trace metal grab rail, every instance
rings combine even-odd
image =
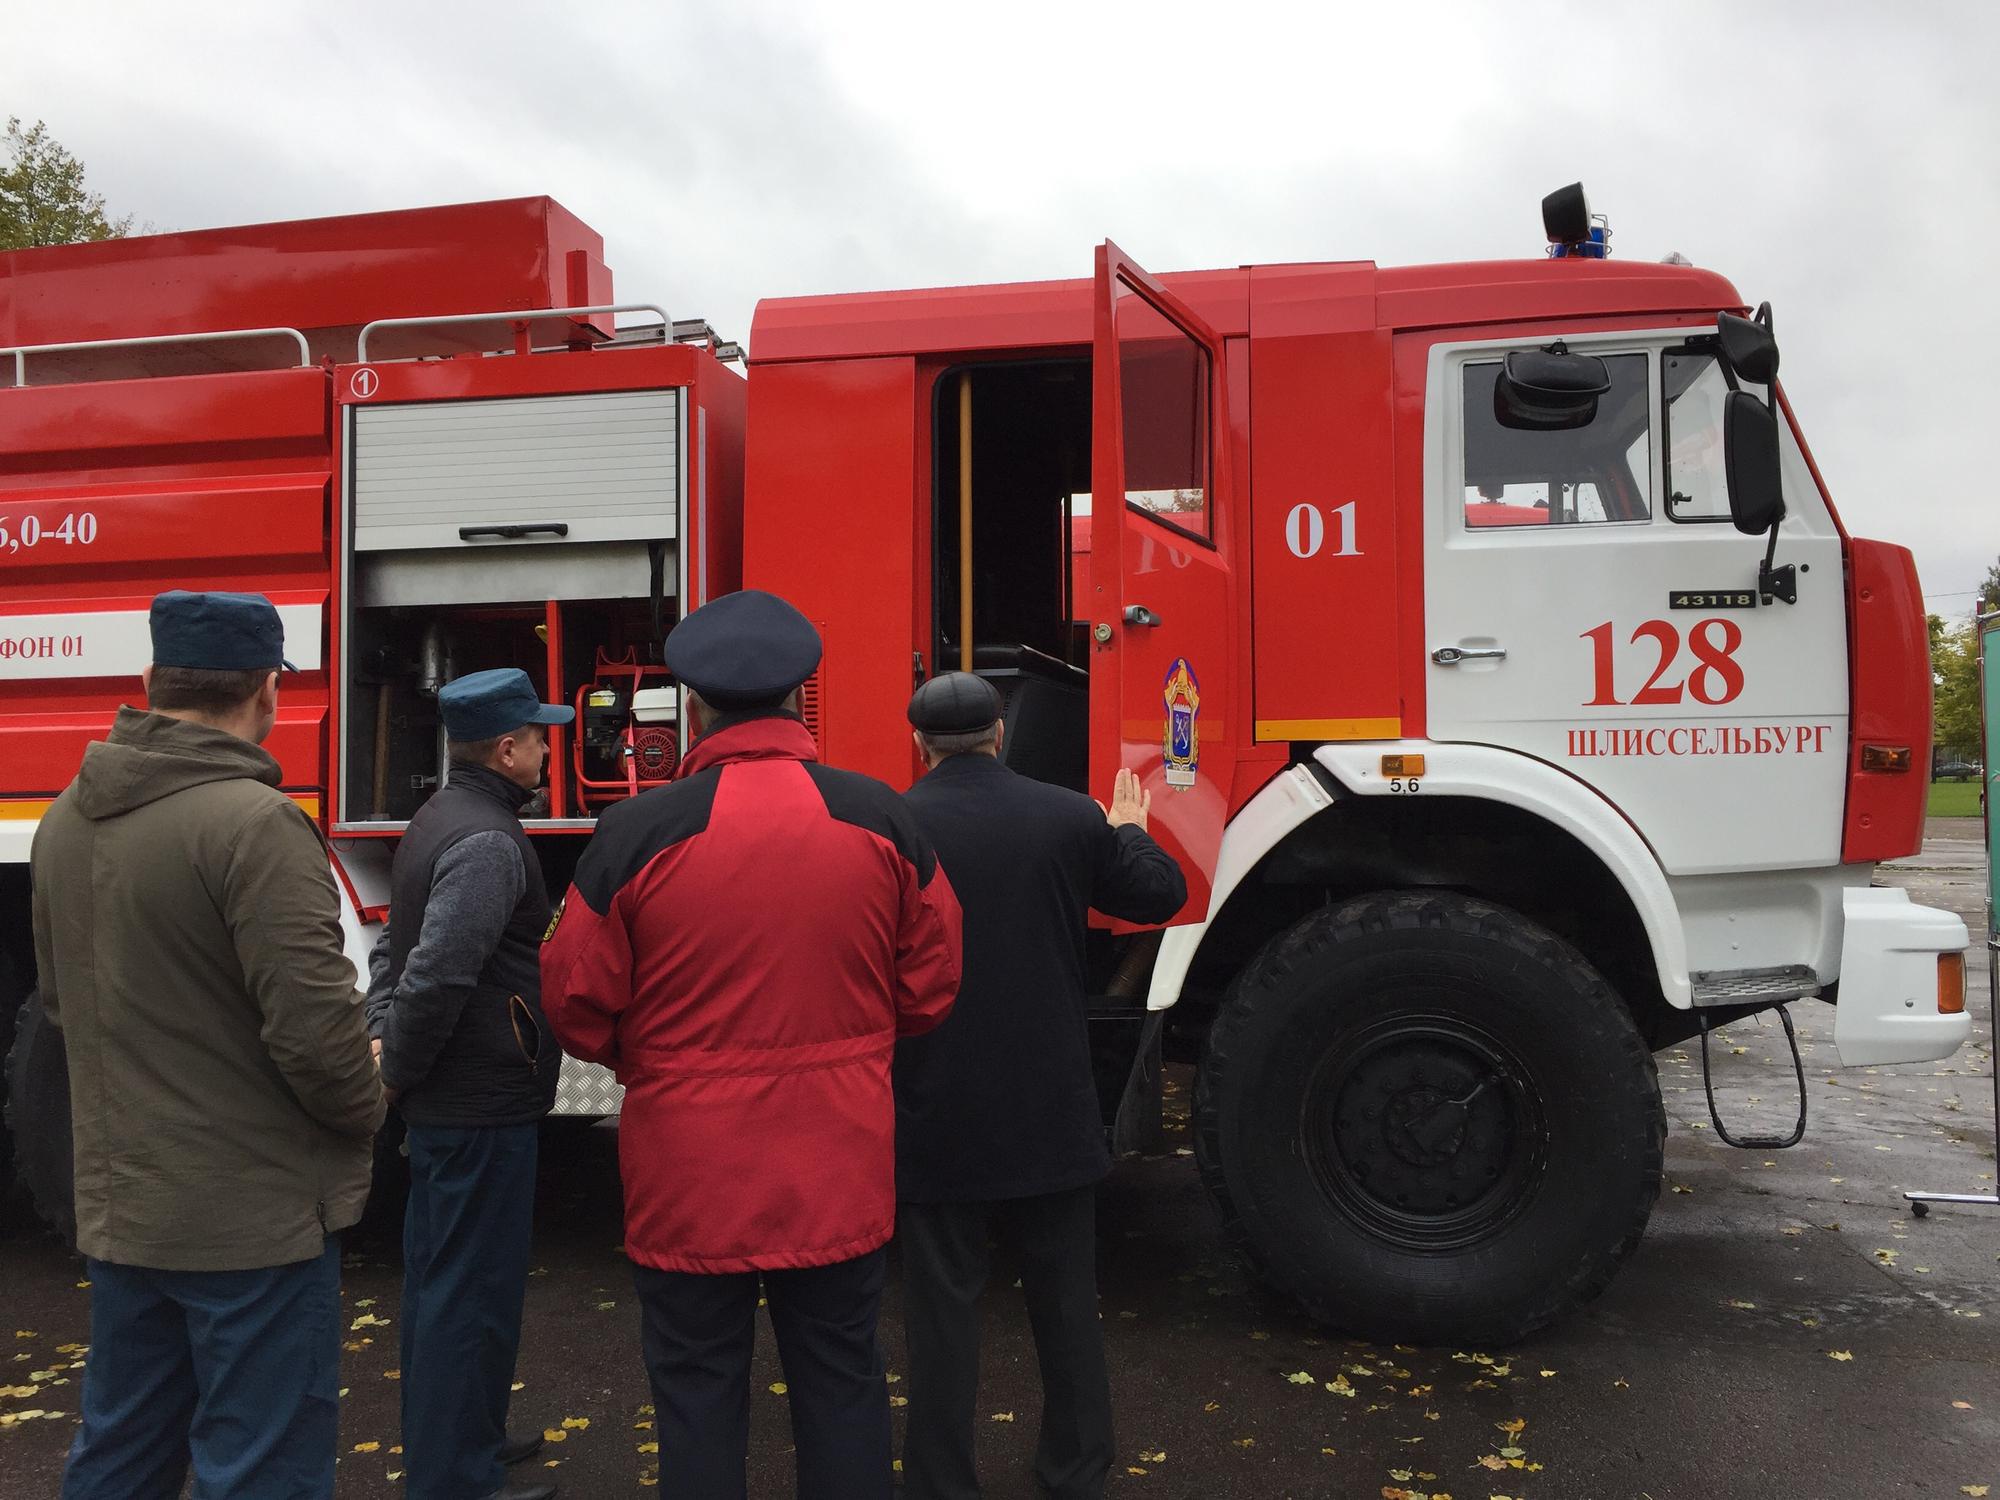
[[[299,353],[299,367],[306,367],[312,364],[309,345],[304,333],[297,329],[285,327],[230,330],[0,348],[0,355],[12,355],[14,362],[14,388],[26,387],[26,359],[27,355],[104,349],[203,343],[268,337],[289,337],[297,342]]]
[[[376,330],[472,323],[523,323],[543,318],[646,312],[657,315],[661,319],[662,344],[673,342],[672,321],[663,308],[653,304],[618,304],[608,305],[382,319],[369,322],[361,328],[357,340],[357,363],[368,363],[368,340]]]

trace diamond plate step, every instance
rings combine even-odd
[[[1699,971],[1692,973],[1693,1005],[1697,1007],[1733,1006],[1749,1004],[1781,1003],[1819,995],[1822,987],[1815,972],[1807,965],[1792,965],[1758,969]]]

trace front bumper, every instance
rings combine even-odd
[[[1964,922],[1953,913],[1912,903],[1903,889],[1851,888],[1843,892],[1843,929],[1835,1037],[1841,1064],[1855,1066],[1935,1061],[1951,1056],[1970,1034],[1971,1022],[1967,1013],[1940,1014],[1938,1007],[1939,955],[1964,952],[1970,939]]]

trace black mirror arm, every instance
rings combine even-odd
[[[1761,604],[1769,606],[1775,598],[1789,605],[1795,605],[1797,601],[1797,570],[1795,565],[1773,566],[1781,518],[1774,521],[1770,530],[1766,553],[1758,572],[1758,589]]]

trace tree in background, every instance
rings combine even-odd
[[[1969,625],[1956,625],[1933,634],[1932,660],[1934,680],[1934,738],[1941,760],[1978,761],[1981,745],[1980,694],[1978,675],[1978,633]]]
[[[5,132],[6,162],[0,166],[0,251],[123,237],[132,227],[132,217],[113,220],[106,216],[103,196],[87,191],[83,163],[63,148],[40,120],[24,130],[19,117],[9,117]]]

